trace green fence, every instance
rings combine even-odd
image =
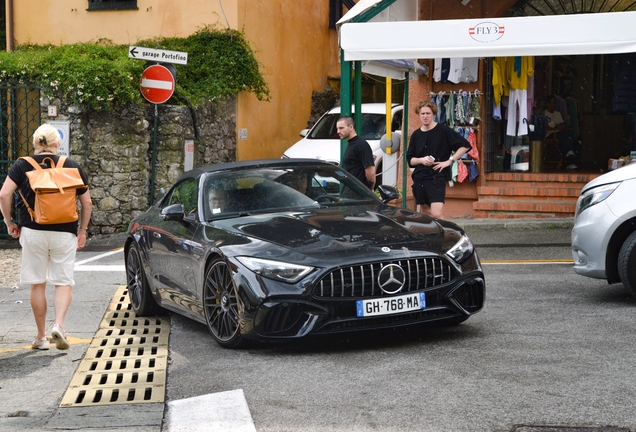
[[[25,86],[0,86],[0,181],[2,185],[11,166],[17,158],[30,154],[32,150],[31,142],[33,133],[39,126],[41,121],[40,92],[40,87]],[[0,227],[0,238],[7,238],[8,234],[4,222]],[[17,218],[16,206],[17,201],[14,196],[13,218]]]

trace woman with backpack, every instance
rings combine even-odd
[[[31,284],[30,301],[37,327],[37,335],[32,345],[33,349],[48,350],[50,345],[46,332],[46,321],[47,309],[46,286],[47,282],[55,286],[54,300],[55,318],[51,333],[57,348],[61,350],[69,350],[69,344],[64,328],[64,320],[72,299],[73,273],[76,251],[86,245],[87,228],[92,209],[92,203],[88,189],[88,177],[75,161],[58,155],[60,136],[56,128],[48,124],[42,124],[33,135],[34,154],[30,163],[28,158],[20,158],[12,166],[0,191],[0,208],[9,234],[14,238],[19,238],[22,249],[21,284]],[[52,223],[35,217],[35,212],[42,212],[43,207],[37,205],[33,184],[33,171],[37,171],[32,164],[40,165],[46,171],[55,167],[61,159],[63,163],[58,168],[69,168],[77,175],[78,171],[84,187],[66,190],[66,194],[75,193],[81,204],[81,212],[78,219],[76,204],[59,206],[53,210],[62,213],[67,211],[71,214],[62,222]],[[18,221],[14,221],[11,216],[11,204],[13,195],[17,192],[20,196]]]

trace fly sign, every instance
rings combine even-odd
[[[469,34],[471,38],[479,42],[487,43],[495,41],[499,39],[503,36],[505,31],[505,27],[497,24],[493,22],[482,22],[469,28]]]

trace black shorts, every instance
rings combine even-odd
[[[446,177],[438,177],[436,178],[432,178],[421,181],[415,180],[412,186],[413,195],[416,201],[416,204],[431,205],[431,203],[445,203],[446,183]]]

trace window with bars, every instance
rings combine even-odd
[[[137,0],[88,0],[88,11],[101,10],[138,10],[137,4]]]

